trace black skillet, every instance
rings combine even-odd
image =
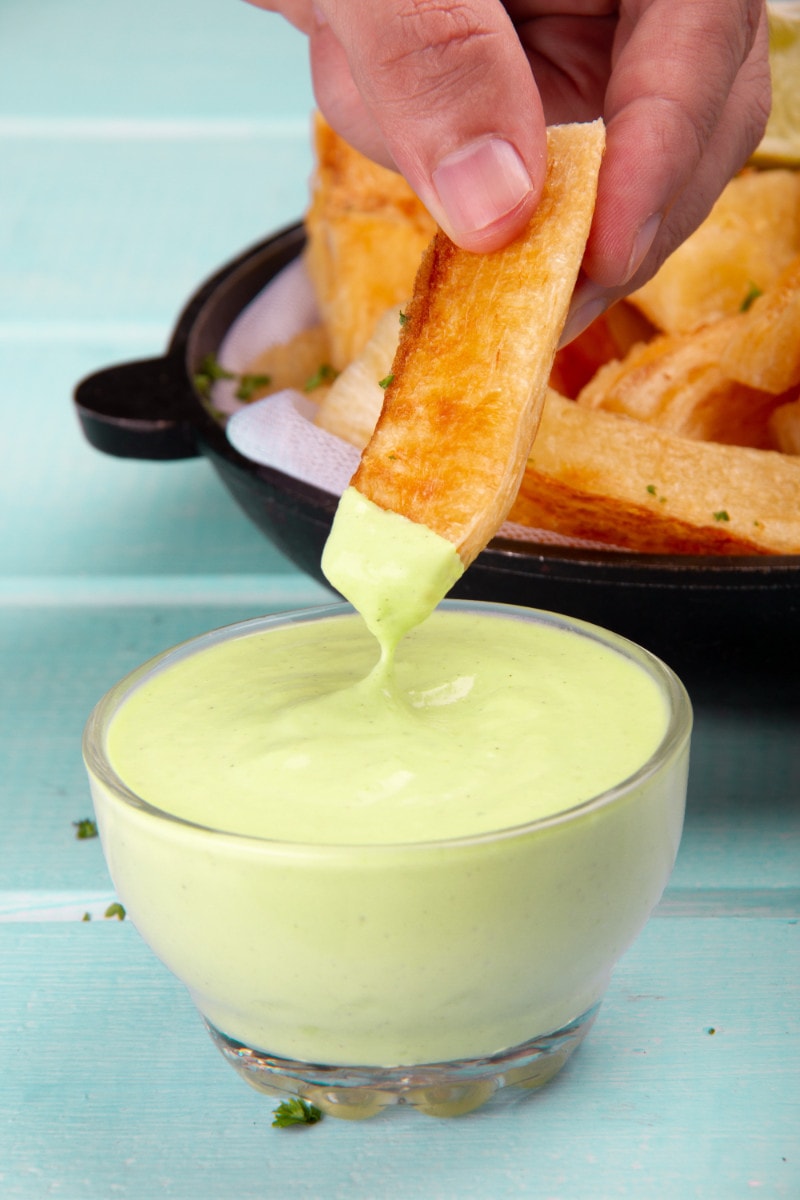
[[[709,683],[718,696],[748,689],[755,674],[766,683],[766,694],[799,696],[793,661],[800,658],[800,556],[760,557],[704,557],[654,555],[541,546],[496,538],[465,573],[452,595],[533,606],[576,616],[614,630],[649,648],[698,684]],[[204,357],[217,351],[231,324],[263,287],[301,252],[305,240],[301,224],[281,231],[232,260],[200,287],[179,316],[169,347],[162,357],[112,366],[85,379],[76,388],[75,403],[86,438],[98,449],[113,456],[168,460],[205,455],[246,514],[294,564],[320,581],[320,557],[337,501],[328,493],[243,457],[231,446],[220,423],[207,410],[191,381]]]

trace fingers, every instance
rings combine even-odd
[[[340,133],[368,154],[399,169],[449,236],[466,250],[489,250],[505,244],[524,227],[540,196],[546,164],[546,133],[540,98],[526,57],[504,5],[495,0],[380,0],[320,0],[316,7],[318,22],[311,36],[312,71],[318,104]]]
[[[636,15],[621,10],[617,56],[606,95],[607,151],[600,182],[595,222],[583,266],[588,277],[602,290],[620,294],[649,279],[667,255],[704,219],[726,182],[742,166],[761,138],[768,111],[769,89],[766,25],[760,0],[648,0]],[[594,298],[588,288],[583,298]]]

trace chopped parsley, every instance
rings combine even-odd
[[[756,299],[763,295],[763,290],[759,288],[752,280],[749,284],[748,290],[740,306],[740,311],[743,313],[748,311]]]
[[[725,510],[720,510],[713,513],[713,517],[715,521],[720,522],[726,522],[730,521],[729,513]]]
[[[382,389],[386,389],[390,386],[394,379],[394,374],[389,374],[379,381],[379,385]]]
[[[203,397],[209,398],[212,384],[219,380],[233,380],[236,376],[220,364],[214,354],[208,354],[203,358],[197,371],[192,378],[195,388]]]
[[[121,921],[125,919],[126,915],[125,907],[118,902],[114,902],[107,907],[104,913],[104,918],[116,918]]]
[[[248,373],[239,374],[232,372],[221,365],[214,354],[208,354],[203,359],[198,370],[192,378],[195,388],[205,399],[209,399],[212,385],[219,380],[237,381],[235,393],[237,399],[247,402],[251,400],[255,391],[270,384],[272,380],[270,374]]]
[[[274,1111],[273,1127],[286,1127],[305,1124],[310,1125],[317,1123],[322,1119],[322,1114],[319,1109],[305,1100],[298,1097],[292,1097],[289,1099],[281,1102]]]
[[[667,498],[663,495],[659,495],[655,484],[648,484],[646,488],[647,493],[655,497],[657,497],[660,503],[665,503]]]
[[[399,314],[399,321],[401,326],[403,326],[407,323],[408,319],[406,313],[401,310]]]
[[[258,390],[262,388],[267,387],[271,384],[272,378],[269,374],[249,373],[244,373],[239,378],[239,383],[236,389],[235,394],[236,398],[244,402],[248,402],[253,398],[253,394]]]
[[[80,820],[72,822],[73,826],[76,830],[75,835],[76,839],[80,840],[91,839],[98,836],[98,829],[95,821],[88,818],[84,818]]]
[[[338,377],[338,372],[328,363],[322,363],[317,370],[304,384],[304,389],[307,393],[325,384],[331,383]]]

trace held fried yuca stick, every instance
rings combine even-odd
[[[526,232],[505,249],[482,256],[463,251],[438,232],[423,259],[406,317],[379,421],[339,506],[321,564],[329,581],[359,608],[373,632],[392,641],[424,619],[499,528],[516,496],[542,411],[552,363],[579,270],[591,222],[604,143],[603,123],[555,126],[548,133],[548,170],[542,199]]]

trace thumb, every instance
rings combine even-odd
[[[546,132],[541,103],[528,61],[504,6],[495,0],[468,0],[457,5],[436,0],[319,0],[310,43],[315,92],[321,109],[344,138],[375,159],[397,167],[450,238],[467,250],[484,251],[501,247],[522,230],[539,200],[546,167]]]

